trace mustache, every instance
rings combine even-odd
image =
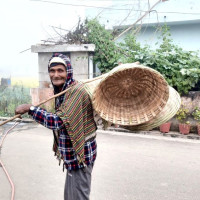
[[[53,78],[51,79],[52,81],[57,80],[64,80],[64,78]]]

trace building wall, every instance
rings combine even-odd
[[[196,51],[200,50],[200,20],[197,21],[189,22],[185,24],[172,24],[168,23],[167,25],[169,26],[172,40],[174,44],[176,44],[181,47],[185,50],[190,51]],[[143,25],[140,31],[136,36],[136,40],[143,46],[148,45],[152,48],[150,49],[154,49],[158,48],[161,41],[159,37],[161,34],[158,29],[158,25],[146,24],[147,25]],[[125,37],[133,31],[129,31],[116,40],[117,44],[119,42],[123,42]],[[163,25],[165,24],[161,24],[159,25]],[[155,44],[158,43],[157,45]]]
[[[49,88],[51,83],[49,78],[48,71],[48,62],[52,54],[53,53],[38,53],[38,64],[39,68],[38,66],[39,80],[39,88]]]
[[[79,80],[88,79],[89,77],[89,67],[88,62],[89,64],[88,57],[88,52],[72,52],[70,55],[72,67],[73,67],[74,78],[77,80]]]
[[[171,39],[172,37],[173,42],[181,47],[185,50],[192,51],[190,50],[195,51],[200,50],[200,21],[199,23],[189,24],[185,24],[169,25],[171,34]],[[158,38],[160,34],[160,32],[156,31],[156,27],[146,26],[142,28],[140,33],[137,36],[137,41],[141,43],[144,46],[146,44],[150,45],[152,49],[154,49],[159,46],[159,42],[157,46],[156,47],[156,42],[160,41],[159,40]]]
[[[160,2],[147,17],[146,16],[143,22],[146,23],[148,20],[149,24],[151,22],[171,22],[180,21],[193,20],[200,19],[200,15],[195,13],[199,13],[200,7],[200,1],[196,0],[167,0]]]

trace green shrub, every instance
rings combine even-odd
[[[200,108],[199,107],[195,107],[194,111],[192,112],[192,116],[193,116],[195,120],[197,120],[198,123],[200,123]]]
[[[0,116],[5,117],[10,117],[15,115],[15,109],[18,105],[23,104],[31,103],[30,89],[29,88],[25,88],[22,86],[15,86],[11,87],[0,87]],[[22,116],[26,117],[29,115],[24,115]]]
[[[182,104],[180,108],[176,114],[176,118],[180,123],[184,123],[189,124],[189,120],[188,122],[187,119],[189,115],[189,110]]]

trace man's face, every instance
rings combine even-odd
[[[64,84],[67,78],[67,72],[65,67],[61,64],[60,64],[58,65],[57,65],[53,67],[50,68],[49,73],[50,78],[53,84],[54,85],[58,87],[62,87]]]

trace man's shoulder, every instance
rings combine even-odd
[[[66,93],[66,97],[70,98],[68,97],[72,96],[70,97],[74,96],[79,95],[83,96],[88,95],[88,94],[84,86],[84,83],[83,83],[76,81],[76,83],[74,83],[71,87]]]
[[[84,84],[80,82],[75,82],[77,83],[72,86],[70,91],[73,92],[81,92],[85,91]]]

